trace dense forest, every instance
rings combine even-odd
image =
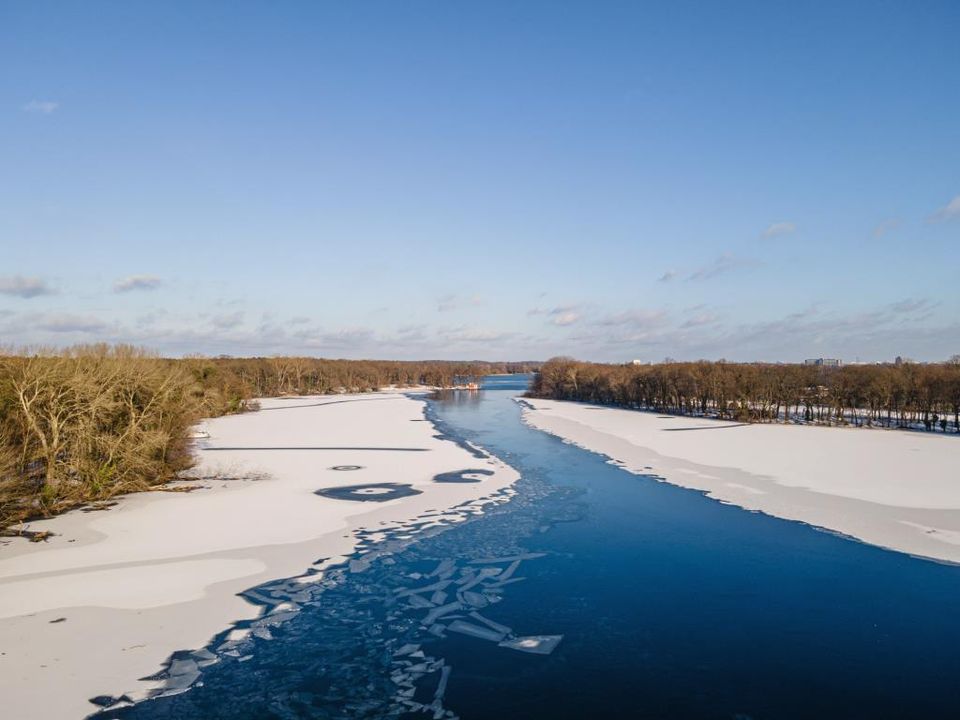
[[[104,500],[116,494],[142,490],[167,482],[190,465],[190,429],[200,418],[240,412],[254,407],[254,398],[290,394],[320,394],[369,391],[389,386],[405,387],[421,385],[443,387],[477,381],[486,374],[534,370],[536,363],[495,363],[360,361],[289,357],[164,359],[132,347],[82,346],[64,351],[0,355],[0,529],[27,518],[44,517],[84,503]]]
[[[811,365],[710,362],[669,363],[650,365],[586,363],[567,358],[553,358],[540,368],[530,392],[530,396],[619,406],[627,408],[732,419],[745,422],[792,422],[909,428],[940,432],[960,432],[960,358],[941,364],[887,364],[832,367]]]

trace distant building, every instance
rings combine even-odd
[[[816,358],[812,359],[806,359],[804,362],[805,365],[809,365],[829,367],[839,367],[843,365],[842,360],[834,358]]]
[[[637,359],[633,359],[630,364],[636,366],[644,365],[645,364],[643,360]]]

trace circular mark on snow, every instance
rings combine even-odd
[[[494,474],[494,471],[483,469],[465,469],[465,470],[443,473],[434,476],[433,481],[441,483],[474,483],[482,481],[484,476],[490,476]]]
[[[363,468],[363,466],[355,465],[336,465],[338,466],[333,466],[329,469],[336,471],[352,471],[359,470]]]
[[[344,500],[382,502],[415,495],[422,494],[422,491],[414,489],[411,485],[400,483],[373,483],[371,484],[326,488],[315,491],[315,494],[325,497]]]

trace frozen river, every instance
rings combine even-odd
[[[187,683],[199,668],[200,680],[187,692],[108,712],[99,717],[194,720],[218,718],[545,718],[888,718],[960,716],[960,612],[960,568],[917,559],[713,501],[698,493],[622,472],[599,457],[523,425],[515,397],[524,387],[523,378],[490,378],[482,393],[463,393],[433,402],[429,413],[447,436],[476,443],[522,472],[515,498],[487,513],[441,529],[426,520],[385,537],[370,533],[362,555],[313,584],[273,583],[254,589],[249,597],[269,608],[265,619],[218,637],[205,651],[176,655],[168,673],[174,686],[179,672]],[[469,482],[469,472],[445,481]]]

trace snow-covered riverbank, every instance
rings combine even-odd
[[[655,475],[673,484],[704,491],[714,499],[783,518],[802,521],[873,544],[924,557],[960,563],[960,441],[957,437],[898,431],[738,423],[665,415],[550,400],[524,399],[524,422],[584,448],[608,456],[631,473]]]
[[[391,527],[428,513],[441,523],[444,511],[462,503],[484,504],[485,498],[510,488],[518,473],[497,460],[442,438],[424,417],[422,400],[391,392],[360,395],[266,399],[257,412],[206,421],[199,430],[210,434],[199,441],[198,490],[187,493],[153,492],[127,496],[106,511],[75,511],[30,527],[56,533],[48,542],[35,544],[19,539],[0,542],[0,692],[5,713],[20,720],[78,718],[97,710],[88,700],[101,695],[142,697],[159,683],[138,680],[155,673],[174,650],[199,648],[234,621],[253,618],[261,611],[236,593],[272,579],[295,576],[339,562],[356,547],[355,529]]]

